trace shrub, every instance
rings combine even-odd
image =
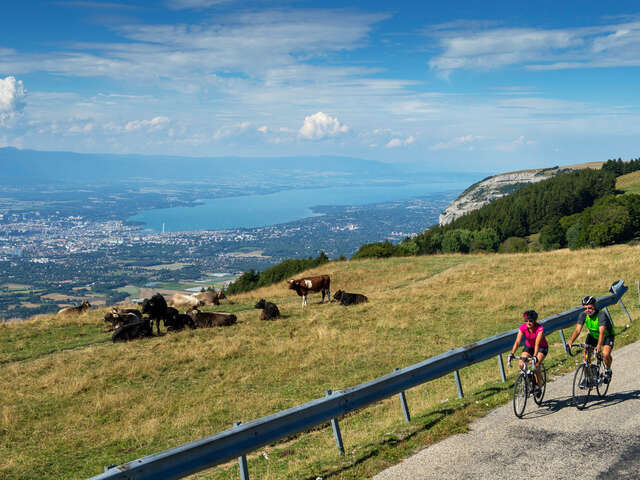
[[[510,237],[503,241],[498,250],[499,253],[522,253],[528,251],[528,247],[527,242],[524,238],[518,237]]]

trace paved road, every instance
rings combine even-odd
[[[606,398],[591,400],[585,410],[580,411],[571,405],[572,374],[565,375],[548,384],[544,404],[540,408],[529,398],[524,418],[518,419],[514,416],[511,403],[495,410],[485,417],[474,422],[469,433],[452,436],[423,450],[375,476],[373,480],[480,479],[545,479],[619,479],[632,480],[640,479],[640,341],[628,346],[614,350],[613,378]]]

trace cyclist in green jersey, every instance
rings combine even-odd
[[[592,296],[587,296],[582,299],[582,303],[584,311],[580,313],[575,329],[568,344],[570,350],[574,341],[580,334],[583,325],[586,325],[588,332],[585,343],[594,347],[596,354],[602,353],[603,361],[606,367],[604,379],[604,383],[609,383],[611,376],[611,371],[612,359],[611,352],[614,345],[614,330],[611,320],[604,310],[598,310],[596,299]]]

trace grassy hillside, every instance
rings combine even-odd
[[[301,310],[300,299],[282,283],[235,297],[217,308],[238,314],[239,323],[232,327],[179,332],[125,344],[112,344],[102,322],[103,311],[93,310],[71,320],[42,316],[26,323],[0,325],[0,472],[0,478],[11,480],[41,478],[84,478],[101,473],[104,465],[122,463],[227,429],[237,420],[247,421],[324,396],[325,390],[350,387],[457,347],[518,326],[522,310],[534,307],[543,317],[572,308],[584,294],[605,295],[610,283],[621,278],[631,287],[624,299],[634,318],[638,318],[636,282],[640,277],[640,246],[617,246],[604,249],[509,255],[440,255],[331,263],[308,273],[330,273],[333,289],[365,293],[371,302],[347,308],[336,304],[318,305],[319,294],[311,295],[308,308]],[[495,358],[460,372],[466,397],[458,401],[453,377],[448,376],[406,392],[413,422],[405,425],[397,398],[390,399],[340,420],[347,454],[339,458],[329,426],[265,448],[248,457],[251,478],[272,479],[365,478],[440,437],[464,430],[470,420],[510,398],[509,384],[501,384]],[[261,297],[277,303],[286,318],[262,323],[253,304]],[[553,334],[547,366],[555,373],[575,364],[560,351],[558,334]],[[233,462],[190,477],[238,479],[238,469]],[[638,321],[616,339],[616,346],[640,337]],[[618,306],[610,309],[617,326],[624,328],[626,319]]]
[[[623,191],[630,193],[636,194],[640,194],[640,171],[637,171],[618,177],[616,183],[616,188]]]

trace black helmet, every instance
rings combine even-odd
[[[597,302],[595,298],[592,296],[586,296],[582,298],[582,305],[584,306],[589,305],[593,305],[595,306]]]
[[[534,310],[528,310],[523,313],[523,318],[526,320],[531,319],[535,321],[538,319],[538,315],[536,311]]]

